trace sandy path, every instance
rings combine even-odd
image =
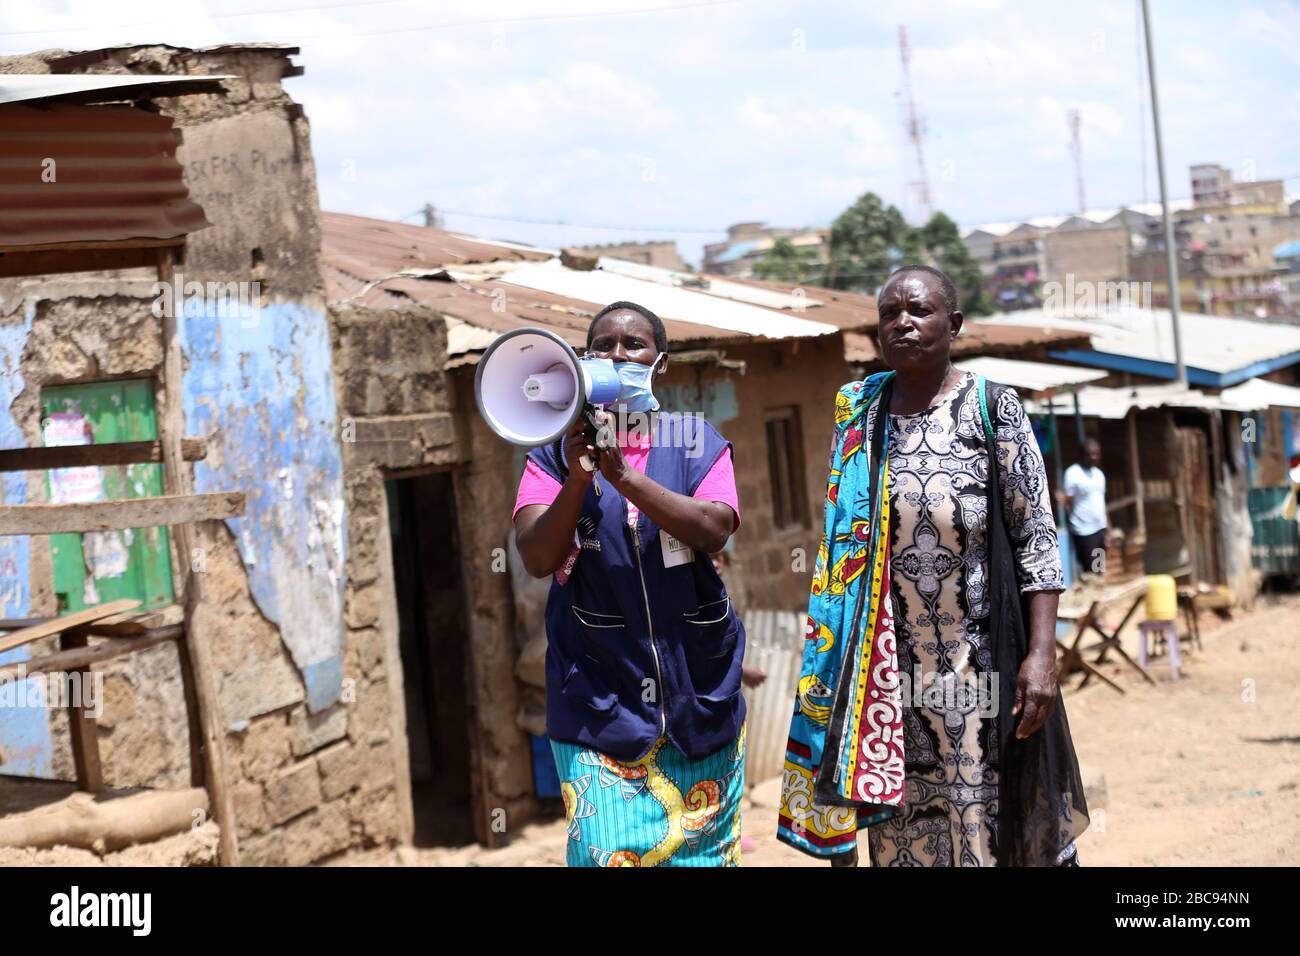
[[[1165,658],[1154,660],[1149,670],[1157,683],[1152,687],[1121,663],[1103,665],[1103,671],[1127,691],[1123,696],[1096,680],[1079,690],[1075,676],[1066,690],[1066,705],[1093,812],[1093,825],[1079,842],[1083,865],[1300,865],[1300,595],[1287,595],[1227,624],[1203,613],[1204,652],[1184,651],[1183,680],[1172,682]],[[438,866],[560,865],[566,836],[562,820],[528,826],[509,846],[491,851],[480,848],[401,850],[351,856],[344,863]],[[753,787],[743,820],[744,833],[755,842],[744,858],[749,866],[810,866],[810,859],[776,842],[773,835],[779,783],[775,778]],[[1125,645],[1136,657],[1136,628],[1125,630]]]

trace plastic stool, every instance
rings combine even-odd
[[[1139,666],[1145,668],[1148,660],[1148,635],[1166,640],[1168,645],[1168,656],[1174,681],[1180,679],[1180,655],[1177,631],[1174,621],[1149,621],[1139,623],[1139,637],[1138,660]]]

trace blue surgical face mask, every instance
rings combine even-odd
[[[659,353],[656,357],[655,362],[650,365],[629,361],[612,363],[621,383],[619,402],[630,412],[649,412],[659,409],[659,401],[653,396],[652,379],[663,353]]]

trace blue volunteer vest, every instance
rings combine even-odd
[[[548,645],[546,658],[548,735],[555,740],[582,745],[624,761],[642,758],[661,735],[692,760],[707,756],[735,740],[744,719],[745,704],[741,689],[741,667],[745,643],[744,629],[709,555],[696,551],[690,561],[666,567],[660,527],[642,511],[634,528],[627,526],[627,500],[598,472],[585,497],[577,531],[582,547],[568,579],[562,586],[553,577],[546,610]],[[659,411],[646,467],[647,476],[670,491],[691,495],[729,444],[703,417]],[[564,481],[555,443],[531,451],[528,457],[556,480]],[[595,494],[595,482],[601,482],[603,494]]]

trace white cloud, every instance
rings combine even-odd
[[[1001,0],[774,3],[758,1],[644,15],[551,19],[424,29],[461,20],[639,9],[669,0],[504,0],[487,11],[416,2],[225,18],[235,0],[118,0],[6,0],[0,10],[0,44],[9,49],[86,48],[152,38],[180,45],[270,39],[301,44],[305,74],[285,86],[308,110],[323,204],[330,207],[397,218],[430,201],[448,209],[523,218],[720,228],[745,218],[792,224],[827,223],[867,188],[905,208],[913,158],[902,123],[897,26],[909,26],[914,91],[927,131],[925,150],[932,190],[943,208],[963,223],[1069,211],[1075,200],[1065,110],[1081,109],[1088,198],[1098,207],[1142,198],[1143,139],[1149,182],[1155,181],[1149,120],[1138,112],[1147,87],[1139,68],[1142,46],[1131,0],[1107,0],[1082,7]],[[1271,1],[1242,10],[1208,1],[1152,4],[1169,175],[1179,193],[1188,162],[1253,160],[1261,177],[1294,172],[1294,149],[1277,130],[1300,112],[1296,73],[1300,10]],[[545,243],[621,240],[622,233],[452,218],[452,227]],[[12,31],[89,26],[90,31],[32,35]],[[682,234],[683,248],[694,257],[704,236]]]

